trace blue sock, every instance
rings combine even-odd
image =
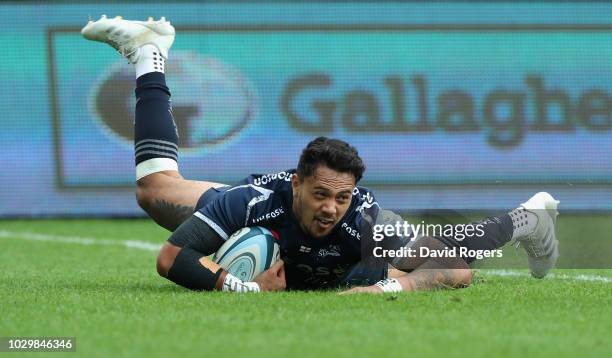
[[[137,86],[135,91],[137,100],[135,114],[135,156],[137,179],[156,172],[167,170],[178,170],[178,134],[171,110],[170,93],[165,81],[165,75],[160,72],[149,72],[137,78]]]
[[[480,221],[469,223],[474,226],[479,225],[482,231],[481,236],[478,232],[459,240],[452,236],[436,236],[436,238],[444,243],[448,248],[459,247],[465,247],[469,250],[491,250],[498,249],[502,247],[511,240],[513,232],[513,224],[511,216],[507,214],[489,217]],[[475,258],[464,258],[466,262],[470,263],[476,260]]]

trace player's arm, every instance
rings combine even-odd
[[[389,271],[389,279],[378,283],[378,287],[385,291],[390,291],[399,290],[400,285],[402,291],[409,291],[443,289],[445,288],[450,289],[466,287],[471,283],[471,272],[466,261],[459,257],[430,257],[417,255],[416,257],[404,258],[398,258],[393,261],[393,267],[398,269],[393,269]],[[432,237],[421,237],[410,246],[415,249],[415,252],[421,252],[420,247],[427,247],[434,250],[442,250],[445,248],[439,240]]]
[[[244,282],[229,273],[207,257],[217,251],[225,241],[206,223],[194,216],[186,221],[174,231],[168,241],[161,249],[157,264],[158,274],[184,287],[194,290],[216,290],[240,292],[254,292],[284,289],[285,281],[283,264],[280,260],[269,269],[256,277],[252,282]]]
[[[397,258],[392,261],[393,266],[388,279],[382,280],[374,285],[362,287],[355,287],[342,293],[354,293],[365,292],[374,293],[430,290],[448,288],[460,288],[469,286],[471,282],[471,272],[466,262],[461,258],[436,258],[422,257],[418,255],[405,258]],[[387,249],[397,249],[404,245],[411,248],[417,253],[421,252],[420,247],[425,247],[436,250],[444,249],[444,245],[437,239],[430,237],[420,237],[415,241],[405,241],[401,237],[389,236],[384,241],[376,243]],[[372,225],[393,225],[404,220],[399,215],[387,210],[382,210],[373,206],[368,210],[363,211],[364,223]],[[371,217],[377,218],[372,224]]]
[[[176,259],[166,260],[167,276],[160,272],[161,275],[182,286],[196,290],[216,290],[243,292],[255,292],[269,290],[280,290],[285,288],[284,266],[280,260],[269,269],[257,277],[251,282],[244,282],[228,273],[207,257],[217,251],[230,236],[234,232],[248,225],[249,214],[255,215],[256,207],[251,203],[265,200],[273,191],[252,185],[238,185],[221,192],[180,226],[172,235],[162,250],[161,257],[164,252],[169,252],[168,257]]]
[[[458,259],[450,265],[448,260],[442,261],[437,261],[433,259],[427,260],[415,270],[407,273],[396,269],[390,270],[389,278],[380,281],[374,285],[362,287],[355,287],[349,290],[342,292],[342,294],[361,293],[378,293],[391,292],[414,291],[421,291],[441,289],[450,289],[463,288],[470,285],[472,276],[471,271],[465,261]]]
[[[450,268],[434,260],[428,260],[416,270],[387,280],[395,280],[401,285],[402,291],[420,291],[425,290],[448,289],[463,288],[469,286],[471,282],[471,271],[467,265],[463,268]],[[377,284],[381,291],[385,289],[383,282]]]

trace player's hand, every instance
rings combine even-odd
[[[341,295],[345,295],[361,293],[380,294],[384,293],[381,287],[374,285],[370,285],[372,286],[364,286],[354,287],[348,290],[338,293]]]
[[[272,265],[269,269],[263,272],[254,278],[253,281],[259,284],[261,291],[277,291],[284,290],[286,286],[284,262],[280,259]]]

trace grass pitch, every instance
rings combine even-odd
[[[543,280],[530,279],[524,272],[512,271],[512,276],[500,276],[479,272],[472,287],[462,290],[379,295],[338,296],[335,292],[302,293],[296,292],[241,295],[221,293],[195,293],[181,288],[157,276],[155,269],[156,248],[169,234],[149,220],[44,220],[40,221],[0,221],[0,336],[77,336],[77,355],[91,357],[128,356],[168,356],[180,354],[211,357],[240,356],[290,357],[295,356],[342,357],[365,356],[474,356],[591,356],[595,357],[612,356],[612,348],[609,337],[612,330],[611,290],[612,270],[556,270],[553,277]],[[581,222],[592,220],[600,230],[612,232],[611,220],[580,218]],[[50,353],[19,353],[14,356],[45,355]],[[53,353],[72,357],[75,353]]]

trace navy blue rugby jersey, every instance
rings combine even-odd
[[[314,238],[305,233],[300,227],[292,212],[292,195],[291,178],[295,169],[272,174],[252,174],[234,186],[222,190],[207,204],[198,210],[194,215],[203,220],[224,239],[243,227],[260,226],[276,231],[279,237],[280,254],[285,264],[287,289],[316,289],[336,287],[350,268],[362,259],[362,236],[366,235],[372,219],[377,214],[379,207],[371,191],[362,187],[356,187],[353,191],[351,204],[344,216],[326,237]]]

